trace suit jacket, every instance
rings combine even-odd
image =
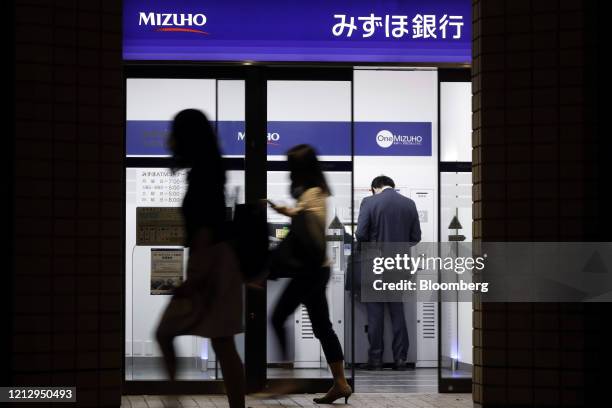
[[[378,194],[364,199],[361,204],[356,235],[358,242],[408,242],[415,246],[421,239],[421,233],[420,224],[416,207],[414,201],[398,193],[393,188],[387,188]]]

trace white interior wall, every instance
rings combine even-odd
[[[126,106],[126,120],[141,120],[170,121],[180,110],[193,108],[203,110],[211,121],[216,120],[215,109],[216,87],[214,79],[175,79],[153,78],[128,78],[126,88],[127,101]]]
[[[392,178],[401,193],[418,201],[415,192],[426,191],[431,193],[428,200],[420,204],[427,206],[431,215],[426,223],[422,223],[422,242],[433,242],[437,241],[437,174],[438,170],[437,113],[437,70],[354,70],[354,121],[359,122],[432,122],[432,156],[358,156],[354,157],[355,219],[357,219],[362,197],[370,194],[368,190],[374,177],[384,174]]]
[[[268,103],[267,108],[268,121],[305,122],[338,122],[351,123],[351,83],[347,81],[267,81],[267,88]],[[326,172],[325,176],[333,194],[327,201],[327,224],[329,224],[336,213],[342,222],[351,223],[351,176],[349,172]],[[293,205],[295,201],[289,194],[290,182],[289,173],[285,171],[268,171],[267,176],[267,197],[277,204]],[[298,354],[302,357],[312,356],[312,363],[320,361],[320,346],[317,340],[311,341],[300,339],[296,335],[295,319],[289,318],[286,324],[290,358]],[[282,358],[269,319],[277,299],[287,281],[281,280],[268,282],[268,329],[267,362],[272,363],[281,362]],[[278,223],[288,223],[289,219],[269,209],[268,221]],[[333,277],[329,287],[340,287],[339,293],[343,293],[344,275],[337,277]],[[344,299],[341,295],[340,301],[328,298],[331,314],[335,308],[344,307]],[[350,161],[351,156],[340,156],[320,155],[319,160],[329,160]],[[269,160],[286,160],[285,156],[268,155]],[[350,151],[350,139],[346,139],[347,151]],[[292,146],[287,144],[284,148],[287,150]]]
[[[145,246],[136,246],[136,208],[148,206],[165,207],[176,207],[178,203],[162,202],[157,202],[153,205],[138,194],[142,180],[140,176],[142,172],[156,171],[169,173],[169,169],[155,169],[127,168],[126,173],[126,248],[126,301],[127,309],[125,314],[131,318],[126,322],[126,341],[131,344],[133,356],[157,356],[161,355],[154,338],[155,329],[162,312],[171,297],[168,295],[150,295],[151,249],[157,247]],[[183,336],[175,342],[178,357],[193,356],[195,338],[190,336]],[[185,174],[181,173],[171,177],[175,177],[181,180],[180,183],[185,184]],[[184,260],[188,255],[188,250],[186,250]],[[182,195],[176,198],[182,201]]]
[[[139,196],[141,178],[139,174],[143,172],[170,172],[166,168],[127,168],[126,173],[126,324],[126,355],[137,355],[160,356],[160,352],[154,340],[154,335],[157,324],[163,310],[170,298],[166,295],[150,295],[150,272],[151,262],[150,253],[152,246],[136,246],[136,208],[144,206],[169,207],[176,207],[181,205],[184,191],[177,197],[175,202],[157,202],[153,205]],[[215,359],[213,349],[202,350],[199,339],[193,336],[181,336],[175,341],[178,357],[189,357],[198,356],[207,351],[211,362]],[[240,191],[244,191],[244,171],[227,171],[226,175],[227,179],[226,187],[228,199],[231,191],[238,187]],[[240,334],[236,338],[237,347],[242,356],[244,348],[244,335]],[[186,186],[185,171],[176,175],[182,185]],[[189,251],[186,247],[184,257],[185,264]],[[146,353],[147,347],[150,352]]]
[[[471,82],[442,82],[440,85],[440,129],[441,147],[440,151],[441,161],[448,162],[472,162],[472,141]]]
[[[431,122],[431,156],[354,156],[355,220],[357,220],[359,207],[364,196],[370,195],[369,188],[374,177],[383,174],[392,178],[400,192],[414,200],[418,211],[424,211],[427,215],[421,220],[422,242],[436,242],[438,237],[438,210],[437,206],[438,182],[438,80],[437,71],[431,69],[405,70],[366,69],[354,71],[354,121],[359,122]],[[418,318],[419,304],[406,303],[405,310],[410,342],[408,361],[416,361],[417,367],[430,367],[437,366],[437,347],[439,335],[431,339],[421,335],[423,319]]]
[[[442,231],[441,242],[448,242],[448,234],[455,234],[455,230],[451,230],[447,228],[455,214],[458,214],[458,218],[463,227],[458,233],[466,236],[465,242],[472,242],[472,186],[471,173],[441,173],[440,178],[441,200],[441,215]],[[472,364],[472,302],[443,302],[442,307],[442,351],[444,356],[456,358],[461,362]]]
[[[442,82],[440,86],[440,115],[441,161],[447,161],[472,162],[472,118],[471,105],[472,91],[470,82]],[[441,174],[441,202],[442,242],[448,242],[446,227],[456,212],[463,228],[459,233],[466,236],[466,242],[472,242],[472,186],[471,173],[446,174]],[[443,349],[447,350],[461,362],[472,364],[472,302],[460,302],[454,305],[448,304],[444,305],[442,316],[449,317],[454,316],[455,323],[447,322],[442,324],[453,328],[453,335],[450,339],[456,339],[456,344],[442,344]]]
[[[473,342],[472,302],[459,302],[458,305],[459,330],[458,337],[458,361],[469,364],[473,364]]]
[[[416,191],[425,189],[432,190],[432,214],[436,213],[437,155],[437,73],[433,71],[393,71],[357,70],[355,74],[354,114],[356,121],[428,121],[432,123],[432,157],[355,157],[354,167],[356,212],[372,178],[383,173],[393,178],[403,194],[410,196]],[[135,237],[136,177],[137,169],[127,169],[126,178],[127,197],[126,208],[126,339],[129,353],[132,340],[151,342],[154,326],[169,297],[149,295],[150,247],[134,247]],[[169,120],[181,109],[197,106],[214,119],[214,80],[145,79],[128,79],[127,120]],[[295,82],[281,81],[269,81],[269,120],[350,120],[350,84],[342,82],[320,81]],[[219,120],[244,120],[244,81],[219,81]],[[459,332],[460,354],[462,361],[471,363],[471,304],[460,304],[457,313],[461,323]],[[343,209],[339,215],[343,222],[350,219],[349,203],[350,191],[346,194],[345,178],[331,172],[327,177],[335,191],[331,207]],[[469,161],[462,147],[467,139],[471,150],[471,141],[463,133],[456,137],[443,134],[442,157]],[[465,99],[465,87],[446,87],[445,83],[441,91],[444,96],[445,112],[457,113],[462,109],[452,110],[452,106],[471,106]],[[184,338],[177,342],[179,355],[190,356],[199,354],[193,339]],[[437,216],[431,216],[431,226],[424,228],[423,241],[437,241]],[[269,187],[279,199],[289,201],[286,180],[279,180],[276,187]],[[228,176],[229,184],[243,187],[244,179],[243,171]],[[460,207],[460,218],[471,222],[471,191],[468,205]],[[445,122],[443,117],[441,130],[463,126],[445,124],[459,122],[456,117],[453,122]],[[134,275],[130,274],[132,267],[131,251],[134,250]],[[462,97],[462,102],[451,103],[445,99],[450,96],[458,101]],[[464,229],[463,233],[471,238],[471,228]],[[446,142],[455,147],[455,157],[452,149],[445,148]],[[443,204],[441,217],[444,224],[445,208]],[[158,355],[157,348],[152,345],[153,355]],[[242,352],[242,340],[238,339],[239,348]],[[132,315],[139,317],[132,322]],[[323,157],[330,160],[338,157]]]
[[[126,355],[160,356],[160,352],[154,340],[154,332],[160,316],[170,297],[163,295],[150,295],[150,251],[152,247],[146,246],[135,246],[136,206],[181,206],[182,194],[173,202],[148,202],[138,195],[140,178],[138,175],[143,171],[169,171],[165,169],[144,169],[128,168],[126,172],[126,351]],[[211,121],[216,120],[216,84],[214,79],[151,79],[129,78],[126,87],[126,120],[139,120],[170,121],[179,111],[189,108],[201,109]],[[219,120],[244,120],[244,81],[219,81]],[[207,355],[214,361],[214,353],[202,344],[202,340],[192,336],[181,336],[175,342],[178,357],[187,357]],[[228,181],[227,185],[228,199],[234,200],[234,192],[238,192],[238,202],[244,201],[244,171],[227,172]],[[244,338],[241,334],[236,340],[239,351],[243,351]],[[184,174],[176,176],[181,178],[181,184],[185,185]],[[185,261],[189,255],[185,250]]]
[[[350,122],[351,116],[351,81],[300,81],[270,80],[267,84],[267,94],[268,98],[267,111],[268,121],[331,121]]]
[[[218,90],[218,119],[221,121],[245,121],[245,80],[218,80],[217,86]]]
[[[126,253],[126,317],[126,352],[135,355],[161,355],[153,339],[155,326],[163,309],[169,300],[169,296],[161,295],[150,295],[150,247],[135,246],[135,215],[137,206],[177,206],[181,203],[145,202],[139,194],[139,169],[126,169]],[[216,120],[215,101],[216,97],[215,80],[209,79],[171,79],[149,78],[129,78],[126,82],[126,120],[150,121],[171,121],[179,111],[189,108],[199,109],[206,113],[210,120]],[[178,356],[191,356],[197,353],[197,343],[194,337],[183,336],[175,342]]]
[[[294,81],[272,80],[267,82],[267,113],[268,121],[293,121],[316,122],[351,122],[351,81]],[[350,161],[350,156],[339,156],[321,155],[318,159],[325,160]],[[285,156],[268,155],[269,160],[286,160]],[[347,147],[350,146],[350,140],[347,140]],[[287,150],[292,146],[286,146]]]

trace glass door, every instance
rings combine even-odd
[[[304,143],[314,146],[333,194],[327,201],[327,247],[331,265],[331,275],[326,292],[332,326],[343,348],[347,376],[357,392],[433,392],[440,383],[440,391],[459,391],[457,375],[469,372],[471,341],[464,334],[471,330],[469,305],[416,302],[403,304],[409,344],[406,356],[408,372],[394,371],[393,336],[389,313],[385,310],[383,335],[384,349],[381,370],[368,370],[369,344],[367,304],[361,302],[358,289],[360,283],[347,279],[359,209],[374,177],[384,174],[395,180],[397,192],[415,200],[423,233],[422,242],[445,241],[453,215],[458,215],[465,230],[471,223],[467,181],[465,148],[469,150],[469,90],[448,87],[437,69],[329,68],[250,67],[218,68],[199,67],[134,67],[126,70],[126,139],[125,162],[126,191],[125,236],[125,384],[127,393],[223,392],[220,369],[208,340],[186,335],[175,340],[180,362],[177,384],[167,383],[154,335],[161,312],[168,301],[170,290],[184,279],[188,251],[183,245],[179,209],[186,186],[185,172],[172,173],[165,143],[171,119],[182,109],[195,107],[205,112],[216,127],[227,171],[226,205],[265,198],[288,205],[295,203],[289,193],[289,176],[285,153],[293,146]],[[235,337],[244,366],[249,393],[280,382],[290,381],[298,386],[295,392],[325,392],[332,382],[320,342],[315,337],[307,311],[300,305],[285,322],[289,340],[289,355],[282,356],[270,320],[277,300],[287,284],[287,277],[269,281],[264,290],[245,288],[245,333]],[[286,235],[289,219],[269,210],[270,236],[274,245]],[[420,147],[395,143],[406,135],[422,135]],[[380,133],[394,135],[392,145],[377,142]]]
[[[438,119],[438,71],[434,68],[360,67],[354,70],[354,196],[355,220],[358,221],[362,202],[372,196],[371,185],[374,178],[383,175],[393,180],[396,192],[414,201],[418,212],[422,243],[425,247],[438,241]],[[420,301],[414,296],[406,296],[404,302],[368,302],[356,293],[354,312],[355,335],[353,340],[356,389],[365,392],[409,393],[420,392],[435,392],[437,388],[437,358],[439,338],[436,321],[437,302],[433,301]],[[356,292],[360,292],[361,287],[357,281]],[[405,363],[398,368],[401,359]],[[404,142],[410,138],[415,142]]]
[[[173,385],[168,383],[155,333],[160,317],[171,296],[172,290],[185,280],[189,249],[184,247],[184,237],[180,207],[187,187],[186,180],[187,170],[172,172],[166,142],[172,119],[179,111],[189,108],[199,109],[205,113],[217,131],[227,171],[226,202],[227,207],[244,201],[244,141],[239,135],[244,132],[245,80],[195,77],[187,78],[171,78],[147,74],[146,70],[126,79],[125,212],[125,383],[135,391],[156,389],[156,392],[173,392]],[[199,382],[201,390],[221,391],[221,373],[213,350],[208,339],[195,336],[179,336],[174,342],[178,362],[177,377],[178,381]],[[244,334],[236,336],[237,349],[244,360]]]
[[[440,115],[441,121],[440,138],[441,142],[440,161],[440,248],[449,256],[471,256],[472,230],[472,169],[471,116],[471,86],[469,70],[441,71],[440,84]],[[439,329],[440,333],[439,360],[439,392],[470,392],[472,376],[472,302],[456,293],[450,296],[442,296],[442,300],[439,304]],[[456,274],[450,278],[446,278],[456,280]]]
[[[126,137],[125,164],[126,186],[125,240],[125,384],[127,393],[180,393],[190,392],[223,393],[221,373],[209,340],[193,336],[180,336],[174,341],[179,362],[178,382],[169,383],[164,372],[160,351],[155,340],[155,330],[173,289],[184,280],[189,248],[184,248],[180,208],[186,189],[186,171],[172,172],[166,142],[172,118],[182,109],[195,108],[204,111],[215,127],[226,166],[226,203],[229,208],[237,203],[268,197],[289,203],[285,151],[295,144],[308,142],[320,151],[326,175],[335,195],[329,200],[328,219],[328,234],[352,235],[351,98],[351,70],[325,70],[322,80],[296,80],[274,79],[297,71],[256,67],[224,70],[168,67],[129,67],[126,71]],[[298,309],[287,323],[292,339],[292,361],[281,361],[269,330],[268,317],[282,282],[272,282],[264,292],[245,288],[245,333],[236,336],[237,347],[244,362],[248,391],[253,392],[274,381],[297,380],[302,392],[323,392],[329,388],[331,377],[319,344],[307,338],[308,321],[294,319],[302,312]],[[336,237],[327,243],[335,265],[327,292],[333,324],[344,349],[351,338],[351,324],[345,318],[351,299],[345,290],[343,276],[350,247]],[[278,226],[287,222],[270,213],[271,225]],[[313,79],[312,70],[300,70],[299,76]]]
[[[352,88],[350,71],[342,78],[336,76],[328,78],[311,70],[293,78],[275,78],[274,73],[267,77],[267,197],[276,203],[292,206],[296,201],[289,195],[290,182],[285,153],[292,147],[301,144],[311,145],[316,150],[333,195],[327,200],[326,218],[327,232],[327,251],[331,267],[331,274],[326,291],[326,295],[332,326],[345,354],[351,350],[352,324],[350,319],[351,295],[345,281],[348,257],[351,250],[353,220],[352,215]],[[287,276],[267,282],[267,339],[266,358],[268,385],[289,380],[303,392],[325,392],[331,385],[332,378],[320,341],[316,337],[306,307],[300,304],[290,315],[284,324],[288,341],[288,354],[284,356],[277,341],[272,322],[272,316],[278,300],[290,281]],[[268,214],[273,245],[281,241],[288,230],[290,219],[269,209]],[[347,378],[352,382],[351,367],[345,366]],[[351,361],[350,356],[345,356],[345,361]]]

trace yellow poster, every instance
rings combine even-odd
[[[184,245],[184,232],[183,219],[180,207],[136,207],[136,239],[137,245],[143,246],[166,245]]]

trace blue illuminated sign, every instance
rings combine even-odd
[[[467,63],[471,62],[471,0],[466,0],[318,0],[303,1],[271,0],[260,1],[244,0],[211,1],[197,0],[125,0],[123,14],[123,57],[127,60],[158,60],[296,62],[330,62]]]
[[[432,156],[432,129],[431,122],[354,122],[354,155],[359,156]],[[351,157],[351,122],[315,121],[268,121],[267,148],[268,155],[285,155],[290,148],[298,144],[309,144],[315,147],[319,155]],[[171,121],[128,120],[126,124],[126,155],[131,156],[166,156],[170,154],[166,145],[167,136],[171,125]],[[220,147],[224,155],[233,156],[243,156],[245,152],[245,125],[243,121],[218,121],[216,124]]]

